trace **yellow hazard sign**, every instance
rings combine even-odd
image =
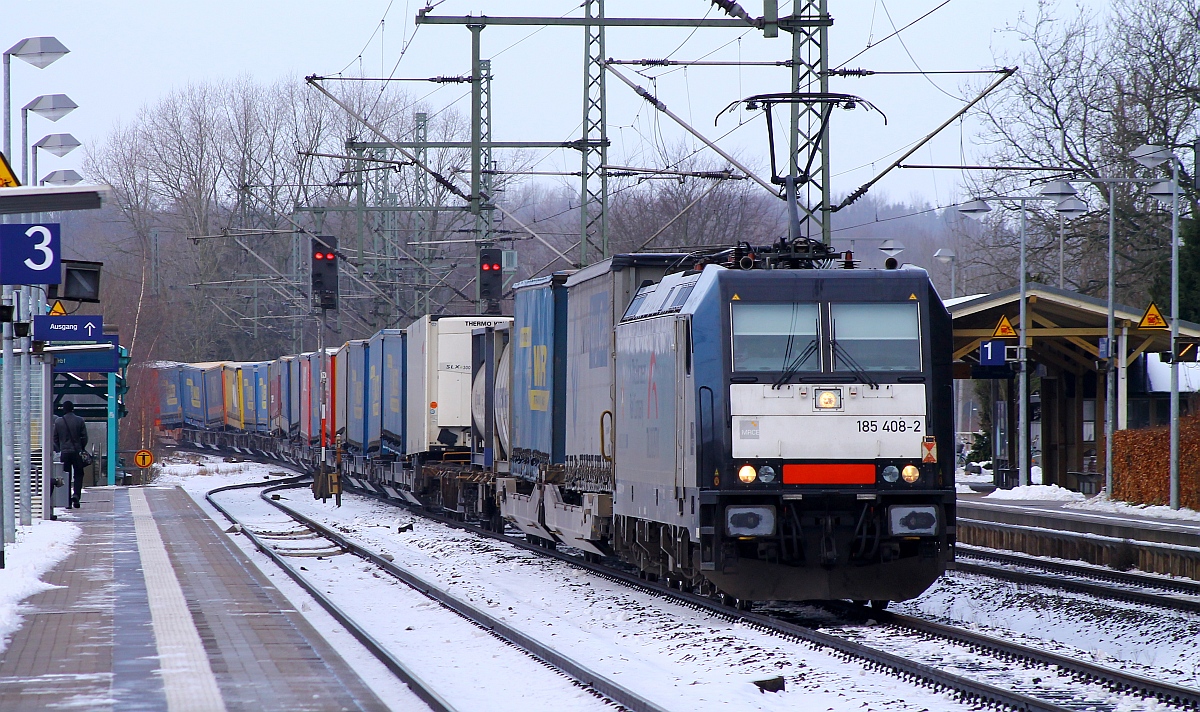
[[[0,153],[0,188],[20,187],[20,183],[16,177],[7,159],[3,153]]]
[[[56,300],[51,308],[48,313],[49,316],[66,316],[67,312],[63,306],[61,300]]]
[[[736,293],[732,296],[731,301],[736,300],[740,300],[740,296]]]
[[[917,295],[916,297],[915,293],[910,293],[910,297],[907,299],[912,300],[917,300]]]
[[[1147,330],[1160,329],[1166,330],[1170,327],[1156,304],[1152,302],[1139,322],[1137,329]]]
[[[153,453],[147,449],[141,449],[134,454],[134,461],[137,467],[142,468],[148,468],[153,464],[154,460]]]
[[[1018,336],[1016,331],[1013,327],[1007,316],[1002,316],[994,331],[993,330],[992,338],[1015,338]]]

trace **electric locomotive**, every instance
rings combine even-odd
[[[596,556],[613,555],[638,567],[645,575],[704,592],[719,592],[742,601],[827,599],[902,600],[916,596],[941,574],[952,557],[954,510],[949,316],[923,269],[862,270],[822,244],[802,240],[755,248],[745,246],[708,255],[618,255],[605,263],[516,285],[511,391],[503,418],[511,416],[511,468],[496,475],[497,503],[501,516],[538,542],[568,544]]]
[[[701,577],[723,592],[741,600],[847,599],[885,601],[917,597],[943,572],[953,556],[954,524],[951,400],[951,320],[924,270],[790,269],[792,250],[783,244],[775,251],[746,249],[737,270],[708,264],[699,274],[672,275],[640,290],[616,329],[617,371],[615,545],[648,572],[687,580]]]

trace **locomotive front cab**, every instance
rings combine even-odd
[[[954,506],[949,317],[923,271],[829,270],[726,271],[718,273],[717,285],[693,317],[693,339],[714,341],[712,349],[697,343],[697,417],[700,445],[697,462],[701,491],[699,569],[723,591],[746,600],[852,599],[901,601],[921,594],[945,569],[952,556]]]

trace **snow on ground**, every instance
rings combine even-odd
[[[226,462],[222,456],[185,452],[177,452],[154,464],[151,469],[151,481],[158,486],[180,486],[195,498],[202,500],[206,492],[219,487],[250,482],[293,477],[298,474],[279,465],[247,461],[239,462]]]
[[[1069,490],[1057,485],[1028,485],[1020,486],[1008,490],[998,489],[987,495],[987,499],[995,500],[1050,501],[1061,501],[1068,502],[1085,500],[1085,495]]]
[[[75,541],[81,533],[81,528],[76,524],[64,521],[39,520],[30,526],[17,526],[16,543],[4,545],[5,567],[0,570],[0,654],[8,647],[12,634],[20,628],[23,613],[29,608],[21,603],[26,598],[55,587],[41,580],[44,575],[70,554]]]
[[[1173,510],[1168,506],[1158,505],[1142,505],[1109,499],[1106,493],[1102,492],[1099,496],[1065,505],[1065,509],[1110,513],[1116,514],[1200,522],[1200,511],[1184,508]]]
[[[1200,615],[1085,595],[1039,586],[1009,582],[972,574],[949,572],[917,599],[895,605],[896,611],[969,628],[1047,650],[1195,688],[1200,686],[1200,648],[1195,642],[1200,634]]]
[[[842,660],[825,650],[812,648],[620,585],[566,564],[489,539],[409,515],[394,506],[347,494],[340,509],[318,503],[299,492],[284,496],[284,503],[332,526],[379,553],[394,557],[395,562],[471,603],[485,606],[493,615],[568,654],[593,669],[669,708],[704,710],[754,710],[815,709],[840,710],[946,710],[963,708],[947,695],[917,687],[887,674],[867,670],[857,662]],[[782,675],[787,681],[786,692],[763,695],[751,682]]]
[[[357,673],[385,704],[398,711],[424,709],[428,706],[418,698],[368,651],[342,626],[317,604],[311,596],[285,574],[268,558],[256,549],[247,537],[231,537],[233,541],[254,564]],[[205,500],[206,492],[219,487],[248,482],[281,479],[299,474],[283,469],[280,465],[251,462],[227,463],[219,456],[180,452],[169,456],[155,465],[157,476],[156,485],[181,487],[197,502],[207,515],[224,528],[229,522]]]
[[[353,555],[311,556],[291,559],[293,566],[301,567],[306,579],[330,595],[341,610],[365,627],[374,639],[389,650],[419,678],[427,682],[456,709],[513,712],[556,707],[560,709],[601,712],[611,706],[552,669],[396,579],[379,572],[377,567]],[[214,498],[254,531],[288,532],[302,529],[293,519],[262,501],[256,488],[216,494]],[[273,539],[272,544],[281,549],[329,551],[329,542],[323,538]],[[308,494],[302,490],[284,493],[283,497]],[[316,603],[300,602],[301,609]]]

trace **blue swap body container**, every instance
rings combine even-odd
[[[511,408],[512,424],[510,467],[513,475],[531,481],[539,480],[541,471],[563,466],[565,446],[566,368],[567,273],[558,273],[545,277],[514,284],[514,309]]]
[[[344,354],[345,364],[339,364],[344,370],[345,393],[343,397],[345,404],[345,441],[350,451],[360,453],[364,452],[365,442],[367,409],[366,405],[367,385],[367,364],[369,348],[367,340],[355,340],[347,343]]]
[[[222,364],[218,362],[184,364],[180,371],[180,381],[183,421],[187,425],[203,428],[221,428],[224,416],[222,381]]]
[[[242,400],[240,412],[241,428],[244,432],[255,432],[255,422],[257,417],[256,404],[256,380],[254,374],[255,363],[249,362],[240,365],[236,371],[240,380],[240,393]]]
[[[161,428],[175,428],[183,424],[183,394],[181,386],[182,370],[182,365],[172,365],[156,368],[159,390],[159,407],[158,420]]]
[[[385,335],[382,355],[383,359],[381,408],[382,412],[381,443],[382,452],[400,455],[406,454],[408,391],[406,378],[408,373],[407,348],[408,333],[404,331],[397,335]]]
[[[270,406],[270,368],[271,362],[260,362],[252,365],[252,369],[255,388],[254,393],[255,424],[254,431],[269,433],[271,429]]]
[[[405,331],[398,329],[386,329],[378,332],[369,340],[367,360],[366,423],[366,450],[368,454],[392,453],[402,455],[404,440],[404,398],[405,390],[403,363],[405,352]]]
[[[287,429],[284,433],[290,440],[299,437],[301,405],[300,356],[288,356],[283,359],[287,364],[288,378],[288,392],[286,417]]]
[[[286,437],[289,435],[290,361],[295,357],[285,356],[269,363],[268,374],[270,393],[269,411],[270,425],[270,432],[274,435]]]
[[[206,365],[201,374],[201,378],[203,382],[202,389],[204,396],[203,410],[204,414],[204,427],[212,429],[223,429],[225,420],[224,392],[224,363],[215,363]]]
[[[180,372],[180,381],[182,414],[183,420],[186,425],[205,427],[204,391],[201,365],[188,364],[181,367]]]

